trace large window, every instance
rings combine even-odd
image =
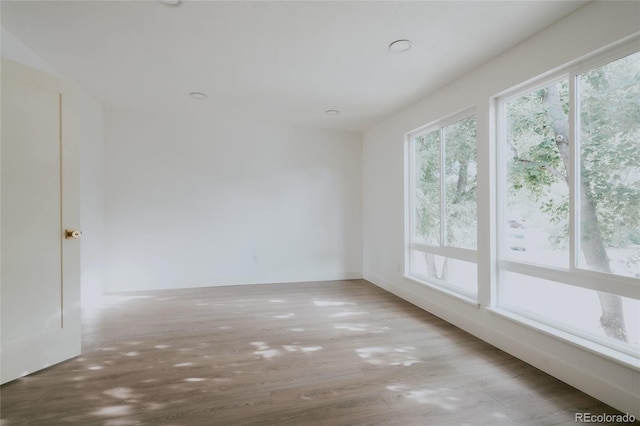
[[[640,162],[640,52],[585,67],[498,99],[499,152],[501,157],[498,198],[499,259],[498,306],[514,313],[635,356],[640,354],[638,327],[640,323]]]
[[[408,275],[415,279],[444,287],[466,296],[475,298],[477,294],[477,275],[476,260],[477,232],[476,226],[477,208],[476,200],[477,168],[476,117],[467,113],[438,123],[409,135],[409,208]]]
[[[407,135],[407,156],[406,275],[411,279],[463,297],[526,326],[533,327],[634,366],[640,357],[640,56],[636,41],[571,65],[540,80],[519,87],[495,99],[495,123],[485,123],[488,129],[495,128],[497,163],[477,164],[476,116],[470,111],[439,121]],[[496,234],[477,241],[477,210],[482,208],[483,218],[496,218]],[[496,200],[476,200],[478,167],[490,181],[490,193],[495,189]],[[496,260],[495,264],[483,265],[483,276],[478,277],[478,250],[485,261]]]

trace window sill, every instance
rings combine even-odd
[[[490,313],[504,319],[511,321],[555,339],[591,353],[608,360],[613,361],[627,367],[640,372],[640,359],[634,356],[626,354],[609,347],[555,328],[512,312],[497,308],[486,308]]]

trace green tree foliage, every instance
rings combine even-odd
[[[428,244],[440,245],[441,212],[440,207],[441,175],[444,180],[446,229],[446,245],[476,249],[476,218],[477,214],[476,199],[477,176],[476,169],[477,146],[476,141],[476,121],[475,116],[457,122],[443,129],[444,141],[440,140],[440,130],[435,130],[415,139],[415,152],[417,176],[416,183],[417,212],[416,229],[417,234],[423,236]],[[440,149],[444,149],[444,172],[440,172]]]
[[[566,167],[556,143],[556,134],[552,117],[548,110],[549,91],[553,90],[558,94],[560,105],[556,106],[564,113],[568,108],[569,91],[567,81],[563,80],[550,86],[514,99],[508,103],[507,114],[507,138],[511,159],[508,163],[508,199],[510,203],[509,211],[542,211],[545,215],[545,222],[549,222],[546,227],[555,229],[550,236],[552,248],[563,249],[568,248],[569,193]],[[541,223],[529,223],[530,226],[539,227]],[[568,128],[568,119],[566,114],[563,118]]]
[[[472,116],[444,128],[445,170],[445,214],[447,219],[446,228],[447,245],[471,249],[477,249],[477,228],[476,224],[477,216],[476,192],[477,186],[477,162],[476,117]]]
[[[595,203],[598,214],[598,224],[606,245],[612,247],[627,247],[633,244],[640,244],[640,52],[585,73],[579,77],[582,178],[589,189],[588,196]]]
[[[436,245],[440,244],[440,142],[439,131],[433,131],[415,139],[416,179],[416,231],[417,235],[422,236],[427,244]]]

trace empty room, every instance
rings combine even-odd
[[[640,1],[4,1],[0,2],[1,34],[0,425],[506,425],[637,424],[640,417]]]

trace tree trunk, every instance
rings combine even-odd
[[[424,252],[424,254],[427,267],[427,272],[429,277],[435,278],[443,281],[447,281],[448,277],[448,268],[449,270],[448,262],[449,258],[445,258],[442,269],[442,271],[439,275],[437,268],[437,266],[435,263],[435,257],[433,254]]]
[[[465,193],[467,185],[468,173],[468,168],[469,166],[468,161],[459,161],[459,168],[457,184],[456,186],[457,192],[456,194],[458,199]]]
[[[430,253],[424,253],[426,265],[427,265],[427,272],[428,276],[436,278],[438,277],[437,269],[435,263],[434,255]]]
[[[429,253],[424,253],[428,276],[444,281],[448,281],[449,265],[449,258],[445,257],[443,264],[441,273],[438,274],[437,266],[435,263],[435,258],[433,254]],[[459,161],[459,171],[456,186],[455,203],[460,202],[460,200],[465,191],[467,184],[468,168],[469,166],[468,161]],[[447,230],[447,245],[452,241],[452,233],[449,227]]]
[[[591,269],[601,272],[611,273],[610,261],[604,246],[598,220],[596,206],[589,194],[589,183],[583,175],[579,187],[581,234],[581,242],[580,246],[586,262]],[[547,108],[547,113],[553,124],[556,144],[566,170],[570,169],[568,119],[562,108],[559,93],[555,86],[551,86],[545,99]],[[622,301],[620,296],[602,292],[598,292],[602,313],[600,321],[606,336],[627,342]]]
[[[448,281],[449,263],[449,258],[445,256],[440,277],[441,280],[446,282]]]

